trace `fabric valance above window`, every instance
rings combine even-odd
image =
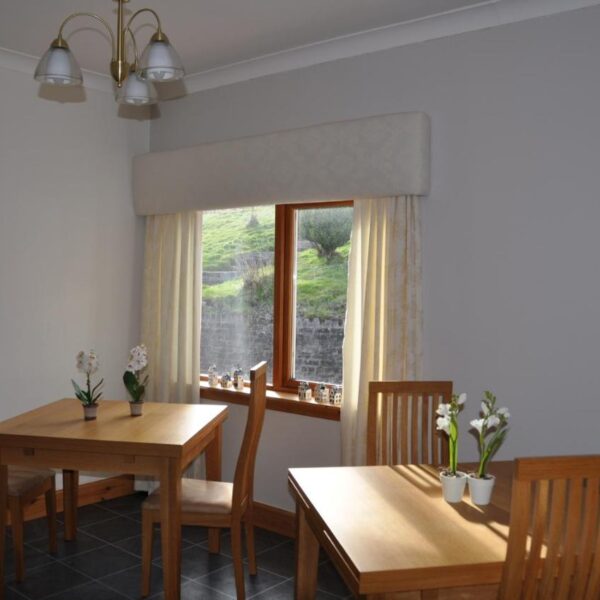
[[[195,210],[241,207],[267,204],[427,194],[430,180],[430,124],[428,115],[420,112],[409,112],[331,123],[164,152],[144,154],[133,158],[135,212],[140,215],[164,214]]]

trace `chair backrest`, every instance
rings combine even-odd
[[[600,596],[600,518],[599,501],[600,479],[600,456],[582,456],[515,459],[507,553],[499,597],[503,600],[533,599],[548,600],[598,600]]]
[[[263,425],[266,405],[267,363],[263,361],[250,370],[250,397],[247,421],[235,472],[233,487],[233,513],[243,513],[252,500],[255,461],[260,437]]]
[[[448,463],[448,443],[446,437],[436,430],[436,410],[439,404],[450,402],[453,385],[451,381],[387,381],[387,382],[369,382],[369,397],[367,429],[367,464],[412,464],[416,463],[438,465]]]

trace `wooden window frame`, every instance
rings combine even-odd
[[[298,400],[298,381],[292,375],[294,369],[292,363],[293,349],[294,285],[293,276],[296,257],[296,216],[298,210],[314,208],[331,208],[347,206],[353,206],[353,200],[343,200],[275,205],[274,291],[273,320],[273,356],[272,383],[267,384],[267,409],[305,416],[340,421],[340,405],[319,404],[315,400],[303,401]],[[248,404],[249,382],[245,382],[245,388],[241,390],[226,389],[208,386],[208,375],[200,374],[200,394],[202,398],[215,401],[221,401],[244,405]],[[318,382],[310,381],[311,386],[315,387]]]
[[[353,200],[343,200],[341,201],[330,201],[276,205],[275,226],[275,248],[274,313],[273,368],[273,389],[282,392],[297,392],[299,381],[293,377],[294,366],[292,364],[294,336],[294,283],[293,276],[296,257],[296,228],[298,211],[313,208],[332,208],[348,206],[353,206]],[[313,387],[317,382],[310,382]]]

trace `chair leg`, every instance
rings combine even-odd
[[[56,502],[56,486],[55,477],[51,477],[50,489],[45,492],[45,500],[49,537],[49,551],[52,555],[58,553],[57,540]]]
[[[255,550],[254,527],[252,521],[245,521],[246,545],[248,557],[249,575],[256,575],[257,571],[256,555]]]
[[[234,521],[231,526],[231,547],[233,559],[235,579],[237,596],[237,600],[245,600],[244,581],[243,559],[242,550],[242,527],[240,521]]]
[[[15,557],[15,578],[17,582],[22,582],[25,576],[24,555],[24,537],[23,532],[24,522],[22,505],[19,497],[11,496],[8,501],[10,513]]]
[[[151,580],[152,546],[153,546],[153,523],[151,511],[147,510],[142,510],[142,590],[141,594],[143,598],[150,594]]]

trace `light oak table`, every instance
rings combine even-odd
[[[317,468],[290,469],[288,480],[297,505],[296,600],[314,600],[316,591],[319,544],[323,547],[351,591],[357,596],[492,584],[500,582],[507,544],[512,463],[493,463],[491,471],[498,476],[492,504],[486,507],[476,507],[469,502],[467,491],[462,503],[450,504],[443,501],[438,473],[434,467],[422,465]]]
[[[144,403],[144,416],[131,418],[127,401],[100,401],[97,420],[84,421],[82,407],[77,399],[62,399],[0,423],[0,506],[6,506],[7,490],[7,465],[62,468],[64,480],[65,522],[65,539],[72,540],[76,537],[78,470],[153,475],[161,482],[161,525],[165,600],[180,600],[181,531],[180,512],[181,478],[183,470],[202,452],[206,452],[206,471],[208,479],[221,480],[221,427],[228,414],[226,406],[155,403]],[[6,511],[0,509],[0,597],[4,598],[4,529],[6,525]],[[218,551],[218,530],[210,530],[211,550]]]

